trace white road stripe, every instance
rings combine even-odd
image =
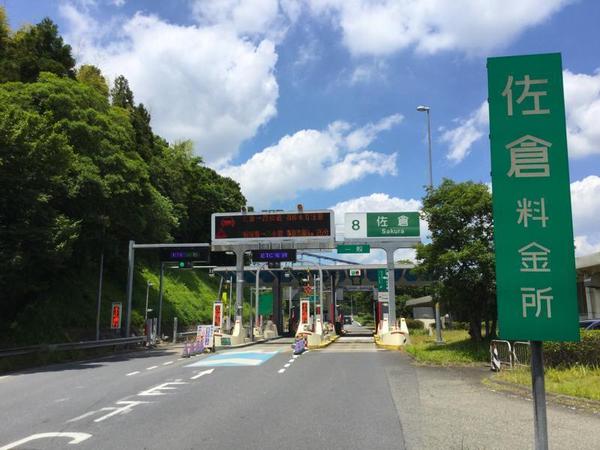
[[[293,355],[293,358],[296,359],[301,355]]]
[[[194,380],[199,378],[205,375],[211,374],[214,370],[214,369],[215,368],[204,371],[201,372],[196,375],[192,376],[190,379]]]
[[[169,365],[174,363],[174,361],[170,361],[163,363],[163,366]]]
[[[156,368],[159,366],[154,365],[156,366],[152,366],[145,369],[147,370],[151,370]]]
[[[140,371],[132,371],[134,372],[127,373],[126,376],[130,376],[140,373]]]
[[[280,373],[284,373],[285,371],[285,369],[281,369],[277,372]]]
[[[288,363],[284,365],[285,368],[289,368],[291,364],[289,363]]]
[[[292,363],[296,360],[295,359],[291,359],[287,362]]]

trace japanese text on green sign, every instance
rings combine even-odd
[[[504,339],[575,341],[579,339],[573,239],[561,62],[560,54],[488,58],[488,79],[494,223],[498,310],[500,334]]]

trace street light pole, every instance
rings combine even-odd
[[[145,307],[144,322],[145,324],[147,320],[149,293],[149,287],[153,285],[151,282],[147,281],[147,288],[146,292]]]
[[[432,156],[431,129],[430,110],[429,106],[420,105],[417,107],[417,111],[422,112],[426,112],[427,116],[427,125],[428,147],[428,158],[429,180],[429,191],[432,191],[433,187],[432,162]],[[440,314],[439,301],[435,301],[435,313],[436,335],[436,344],[442,344],[443,342],[441,332],[441,323]]]

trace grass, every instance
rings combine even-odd
[[[600,368],[596,367],[593,368],[579,365],[568,368],[546,368],[545,373],[545,384],[547,392],[600,401]],[[495,375],[494,380],[502,381],[521,385],[531,387],[531,374],[529,368],[519,368],[511,371],[507,370]]]
[[[412,330],[410,335],[411,343],[406,346],[406,351],[411,354],[420,362],[444,365],[458,364],[463,365],[470,365],[489,361],[489,343],[487,340],[477,343],[471,340],[466,330],[444,330],[442,334],[445,345],[437,345],[435,342],[435,336],[429,336],[425,331]]]

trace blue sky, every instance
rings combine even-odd
[[[488,138],[486,56],[561,52],[563,57],[574,223],[578,255],[600,250],[600,26],[600,2],[593,0],[568,1],[558,0],[426,0],[167,0],[4,0],[12,28],[50,16],[73,49],[79,63],[97,64],[110,80],[122,73],[130,80],[137,102],[143,102],[152,113],[154,130],[171,141],[191,138],[207,164],[239,181],[250,205],[260,208],[294,209],[299,202],[307,209],[335,208],[340,222],[345,211],[405,210],[418,208],[427,180],[426,115],[415,110],[420,103],[431,107],[434,183],[444,178],[489,182],[490,163]]]

